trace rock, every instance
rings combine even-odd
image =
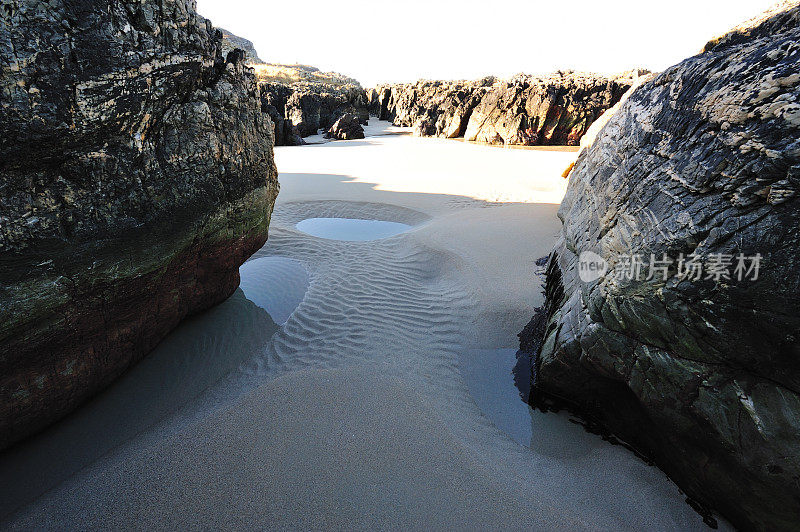
[[[329,130],[326,134],[326,137],[341,140],[361,139],[365,138],[364,130],[357,116],[351,113],[347,113],[338,119]]]
[[[380,119],[392,121],[396,126],[413,127],[416,136],[437,136],[449,138],[455,138],[463,136],[473,110],[494,81],[493,77],[475,82],[459,81],[454,82],[438,81],[421,81],[414,84],[379,86],[370,93],[370,107]]]
[[[466,140],[495,144],[539,145],[577,145],[592,123],[616,103],[629,88],[639,71],[612,78],[590,74],[568,73],[559,72],[547,77],[536,77],[519,75],[507,82],[496,83],[483,97],[473,112],[464,136]]]
[[[225,30],[221,30],[223,35],[222,48],[225,55],[238,49],[244,60],[254,70],[260,90],[263,111],[269,115],[273,123],[274,142],[276,146],[306,144],[301,138],[317,134],[320,128],[327,130],[345,113],[355,113],[365,125],[369,117],[367,95],[356,79],[334,72],[324,72],[315,67],[304,65],[286,65],[274,63],[266,63],[259,59],[251,41],[232,34]]]
[[[537,393],[565,400],[653,458],[691,498],[718,510],[740,529],[794,530],[800,515],[800,256],[800,77],[796,68],[800,59],[800,7],[794,1],[761,21],[712,42],[703,53],[666,70],[635,90],[602,129],[593,144],[579,155],[559,214],[564,230],[553,252],[546,283],[545,326],[531,325],[521,339],[528,345],[541,345],[534,368]],[[694,253],[703,269],[701,277],[678,275],[678,260]],[[633,255],[643,256],[643,275],[625,274]],[[649,266],[650,256],[675,261],[665,270]],[[760,257],[760,272],[736,270],[740,260],[747,269],[755,267],[754,257]]]
[[[366,90],[367,106],[369,115],[378,117],[380,114],[380,108],[379,93],[376,88]]]
[[[800,15],[792,9],[797,4],[797,0],[780,0],[767,10],[718,37],[711,40],[704,46],[703,52],[709,51],[716,47],[745,42],[749,39],[762,37],[774,33],[782,28],[800,24]]]
[[[654,78],[656,74],[650,73],[640,75],[635,79],[630,87],[623,95],[617,103],[603,113],[600,117],[595,120],[581,137],[579,144],[580,148],[578,156],[592,145],[599,133],[606,124],[617,112],[622,105],[638,87]],[[575,164],[573,162],[564,172],[563,177],[568,177]]]
[[[415,84],[379,86],[368,94],[369,108],[381,119],[390,120],[397,126],[414,127],[415,135],[454,138],[463,136],[467,140],[493,144],[536,145],[543,144],[576,145],[594,120],[617,102],[642,71],[637,70],[612,78],[590,74],[557,73],[548,77],[516,76],[508,81],[499,81],[491,77],[473,82],[420,81]]]
[[[229,53],[236,49],[242,50],[244,54],[243,59],[247,64],[262,63],[264,62],[259,58],[254,46],[250,40],[237,36],[226,30],[221,28],[217,28],[222,34],[222,41],[221,45],[223,55],[227,57]]]
[[[106,2],[52,0],[10,3],[0,10],[0,188],[0,449],[61,417],[108,384],[145,355],[186,316],[219,303],[233,293],[239,282],[238,266],[264,244],[278,184],[272,150],[270,118],[261,111],[256,81],[238,53],[222,54],[221,34],[195,12],[193,0]]]
[[[286,118],[286,104],[294,91],[288,86],[280,84],[264,83],[259,83],[262,111],[269,115],[274,127],[274,146],[283,146],[287,145],[291,146],[304,144],[303,140],[294,126],[291,120]]]
[[[339,118],[348,113],[356,115],[361,123],[367,124],[368,116],[366,93],[363,88],[350,85],[338,86],[315,83],[298,83],[291,85],[261,82],[260,86],[265,112],[269,112],[272,116],[282,116],[284,133],[277,132],[280,122],[276,122],[276,145],[295,145],[300,143],[299,138],[317,134],[319,129],[328,130]]]

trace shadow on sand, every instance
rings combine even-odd
[[[246,298],[240,288],[229,299],[202,314],[186,319],[160,343],[158,347],[111,386],[68,416],[44,431],[12,447],[0,455],[0,522],[22,506],[28,503],[118,446],[172,414],[234,370],[241,364],[259,353],[278,327],[267,312]]]

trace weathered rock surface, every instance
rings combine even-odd
[[[298,83],[291,85],[275,83],[260,83],[262,102],[265,110],[272,116],[278,115],[282,122],[276,122],[276,145],[295,145],[302,142],[299,138],[317,134],[319,129],[328,130],[341,117],[346,114],[355,114],[364,125],[369,117],[366,94],[362,87],[350,85],[340,86],[312,83]],[[279,127],[284,129],[279,132]]]
[[[413,84],[391,85],[380,86],[373,90],[368,97],[372,109],[379,119],[392,121],[394,125],[405,127],[413,127],[417,136],[437,136],[449,138],[455,138],[463,136],[467,128],[472,112],[495,81],[493,77],[474,82],[464,81],[421,81]]]
[[[324,72],[315,67],[300,64],[290,65],[263,62],[258,57],[251,41],[221,29],[223,36],[222,47],[224,55],[238,48],[246,63],[254,70],[260,90],[263,111],[269,115],[272,121],[276,146],[304,144],[303,137],[317,134],[319,129],[327,130],[342,116],[348,113],[356,114],[365,125],[369,117],[367,93],[355,79],[336,72]]]
[[[667,70],[635,90],[577,160],[560,213],[564,232],[556,245],[547,274],[545,320],[534,320],[521,337],[526,346],[541,346],[534,372],[539,393],[567,401],[650,455],[692,497],[716,509],[742,529],[796,530],[800,523],[800,213],[797,190],[800,186],[800,9],[794,1],[768,19],[715,41],[704,52]],[[592,251],[604,260],[609,269],[596,279],[579,275],[580,255]],[[701,277],[679,274],[677,261],[694,253],[703,269]],[[753,267],[752,257],[761,256],[759,275],[736,270],[742,253],[747,270]],[[650,266],[650,256],[674,261],[666,272]],[[641,276],[631,275],[630,261],[639,254],[644,262]]]
[[[594,121],[615,104],[630,87],[640,72],[633,71],[624,75],[611,78],[598,75],[560,72],[547,77],[517,76],[510,81],[495,84],[481,100],[473,112],[465,134],[466,140],[497,144],[548,145],[578,145],[582,137]]]
[[[327,138],[331,138],[339,140],[344,140],[361,139],[365,138],[364,130],[357,116],[351,113],[347,113],[337,120],[325,135]]]
[[[275,146],[290,146],[301,145],[304,143],[298,131],[294,126],[291,120],[287,118],[287,114],[286,109],[289,98],[294,94],[294,90],[289,86],[277,83],[259,83],[262,111],[268,114],[272,121],[274,129],[274,142]]]
[[[547,77],[517,76],[507,82],[489,78],[473,82],[422,81],[415,84],[380,86],[367,94],[370,110],[382,119],[392,121],[395,125],[413,127],[416,136],[463,137],[467,140],[496,144],[533,145],[576,145],[594,120],[615,104],[643,71],[632,71],[623,75],[610,78],[591,74],[557,73]]]
[[[223,58],[220,33],[195,12],[194,1],[52,1],[8,2],[0,12],[0,217],[0,449],[62,416],[118,376],[149,351],[189,313],[200,311],[227,298],[239,284],[238,266],[265,242],[273,203],[278,191],[269,116],[261,111],[255,80],[237,52]]]

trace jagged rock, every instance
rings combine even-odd
[[[414,127],[414,133],[419,136],[438,136],[452,138],[463,136],[473,110],[494,81],[494,78],[486,78],[477,82],[459,81],[454,82],[438,81],[422,81],[412,84],[379,86],[368,94],[369,106],[380,119],[392,121],[396,126]]]
[[[453,138],[462,136],[467,140],[495,144],[535,145],[544,144],[576,145],[594,120],[618,101],[641,72],[637,70],[611,78],[591,74],[557,73],[545,78],[519,75],[508,81],[499,81],[491,77],[474,82],[421,81],[415,84],[380,86],[368,93],[369,108],[381,119],[391,120],[395,125],[413,127],[416,135]]]
[[[630,87],[638,71],[613,78],[591,74],[563,73],[559,72],[545,78],[519,75],[507,82],[496,83],[481,100],[473,112],[464,136],[466,140],[495,144],[539,145],[578,145],[582,137],[594,121],[615,104]]]
[[[780,0],[763,12],[748,20],[722,35],[711,40],[703,47],[703,52],[709,51],[718,46],[741,43],[749,39],[763,37],[788,26],[800,24],[800,15],[792,9],[797,4],[797,0]]]
[[[538,328],[532,325],[522,339],[529,345],[542,345],[534,370],[538,393],[564,399],[653,457],[689,496],[718,510],[741,529],[796,530],[800,513],[800,254],[800,73],[800,9],[794,1],[770,17],[711,43],[703,53],[666,70],[634,91],[577,161],[559,215],[564,225],[547,274],[546,325],[541,340],[526,337]],[[703,270],[700,278],[678,274],[678,261],[695,253]],[[761,256],[759,275],[737,270],[740,255],[747,270],[754,266],[753,257]],[[649,266],[651,258],[673,260],[666,271]],[[646,264],[639,276],[629,266],[637,254]]]
[[[367,107],[369,115],[379,117],[380,115],[380,106],[379,93],[376,88],[372,88],[367,90],[366,91]]]
[[[189,313],[198,312],[227,298],[239,284],[238,266],[265,242],[273,203],[278,191],[268,115],[261,112],[256,81],[237,53],[222,57],[220,33],[194,11],[194,1],[159,2],[154,0],[101,2],[52,0],[6,3],[0,13],[0,225],[0,449],[66,414],[138,361]]]
[[[269,112],[273,116],[282,116],[283,123],[276,122],[276,145],[294,145],[303,142],[296,139],[316,134],[319,129],[328,129],[341,117],[346,114],[355,114],[362,123],[366,124],[369,116],[366,93],[363,88],[354,86],[339,86],[303,83],[288,85],[276,83],[259,83],[265,112]],[[279,126],[283,128],[282,133],[277,130]]]
[[[341,140],[361,139],[365,138],[364,130],[357,116],[351,113],[347,113],[338,119],[329,130],[326,134],[326,137]]]
[[[656,75],[652,73],[648,73],[640,75],[634,80],[632,85],[623,95],[618,102],[606,111],[598,118],[595,120],[581,137],[579,144],[580,147],[579,154],[590,147],[594,142],[598,134],[606,124],[616,113],[622,105],[638,87],[648,81],[652,80]],[[563,177],[568,177],[574,166],[574,161],[564,172]]]
[[[288,146],[300,145],[304,143],[296,128],[290,120],[286,118],[286,104],[293,91],[290,87],[280,84],[259,83],[262,111],[268,114],[272,121],[274,129],[274,146]]]

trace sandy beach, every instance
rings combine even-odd
[[[180,326],[143,364],[144,376],[132,373],[73,415],[0,459],[0,485],[13,486],[33,477],[4,508],[0,523],[9,529],[330,528],[562,529],[699,530],[707,528],[664,474],[627,451],[585,431],[564,415],[534,413],[514,395],[510,364],[520,330],[542,300],[538,259],[549,252],[561,225],[556,213],[567,183],[560,175],[576,156],[574,150],[512,150],[448,140],[415,138],[373,119],[363,140],[275,148],[281,188],[270,227],[270,241],[242,267],[242,288],[223,305]],[[408,224],[409,231],[375,241],[344,241],[313,237],[295,226],[307,218],[354,218]],[[509,391],[503,396],[483,396],[482,377]],[[132,384],[158,375],[165,380],[147,388]],[[210,370],[201,376],[181,368],[199,364]]]

